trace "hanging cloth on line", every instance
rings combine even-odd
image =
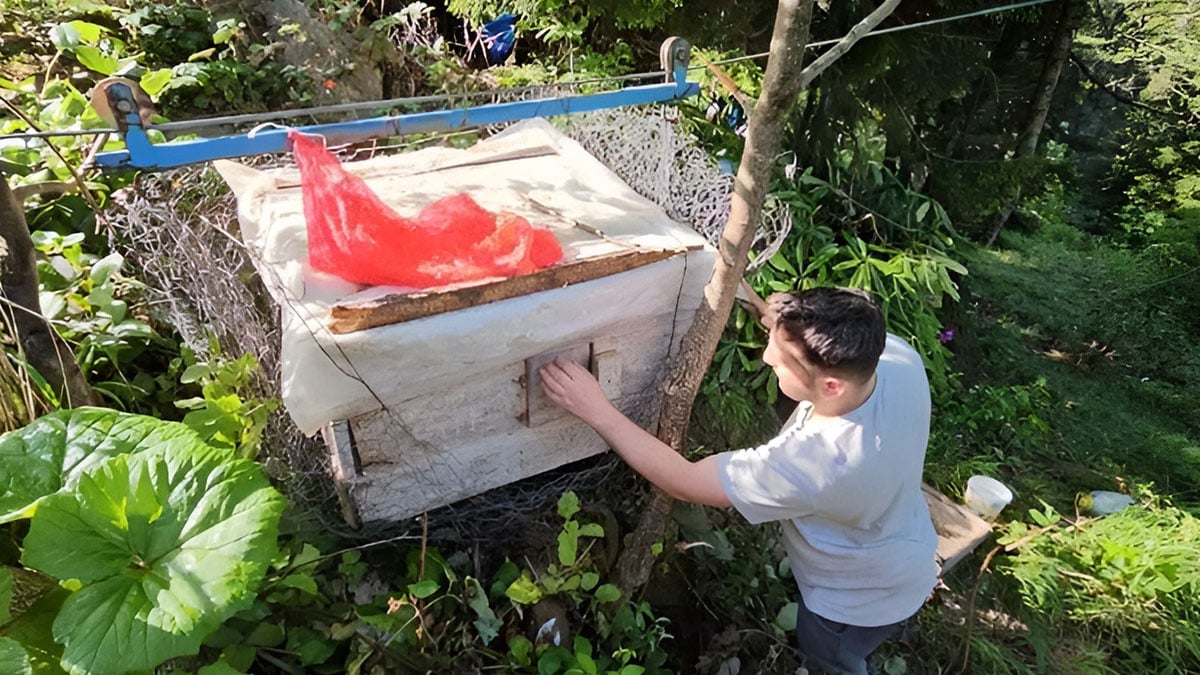
[[[466,193],[453,194],[425,206],[414,218],[401,215],[383,202],[361,178],[345,170],[336,157],[326,150],[322,139],[291,130],[288,135],[301,176],[303,202],[308,238],[308,255],[311,268],[357,283],[369,285],[391,285],[421,288],[527,274],[562,261],[562,249],[551,230],[532,226],[524,217],[507,212],[493,213],[481,207]]]

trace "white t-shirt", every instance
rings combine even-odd
[[[931,408],[928,382],[920,356],[904,340],[889,334],[878,366],[876,388],[863,405],[839,419],[808,420],[811,404],[805,402],[780,434],[762,447],[719,454],[720,480],[733,506],[751,523],[778,520],[803,602],[812,612],[831,620],[862,627],[881,626],[907,619],[921,607],[936,582],[936,536],[921,487]]]

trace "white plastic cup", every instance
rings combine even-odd
[[[967,507],[983,519],[990,522],[994,520],[1005,506],[1012,501],[1013,495],[1010,489],[998,480],[985,476],[977,475],[969,478],[964,495],[964,501]]]
[[[1091,510],[1094,515],[1099,516],[1109,515],[1134,504],[1135,500],[1129,495],[1108,491],[1091,491],[1092,503]]]

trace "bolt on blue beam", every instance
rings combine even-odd
[[[673,64],[674,81],[662,84],[638,86],[603,93],[503,103],[335,123],[295,127],[299,132],[321,135],[332,145],[337,145],[410,134],[437,132],[544,117],[677,100],[698,94],[699,84],[686,81],[686,62]],[[287,130],[276,128],[262,129],[250,134],[156,144],[151,143],[136,111],[126,115],[125,150],[96,154],[95,163],[103,169],[134,168],[160,170],[225,158],[241,157],[288,151]],[[133,92],[119,86],[112,89],[115,96],[132,98]]]

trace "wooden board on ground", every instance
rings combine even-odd
[[[923,490],[938,537],[937,558],[940,570],[939,576],[943,575],[970,553],[992,533],[991,525],[970,511],[964,506],[955,502],[930,486],[922,485]]]

